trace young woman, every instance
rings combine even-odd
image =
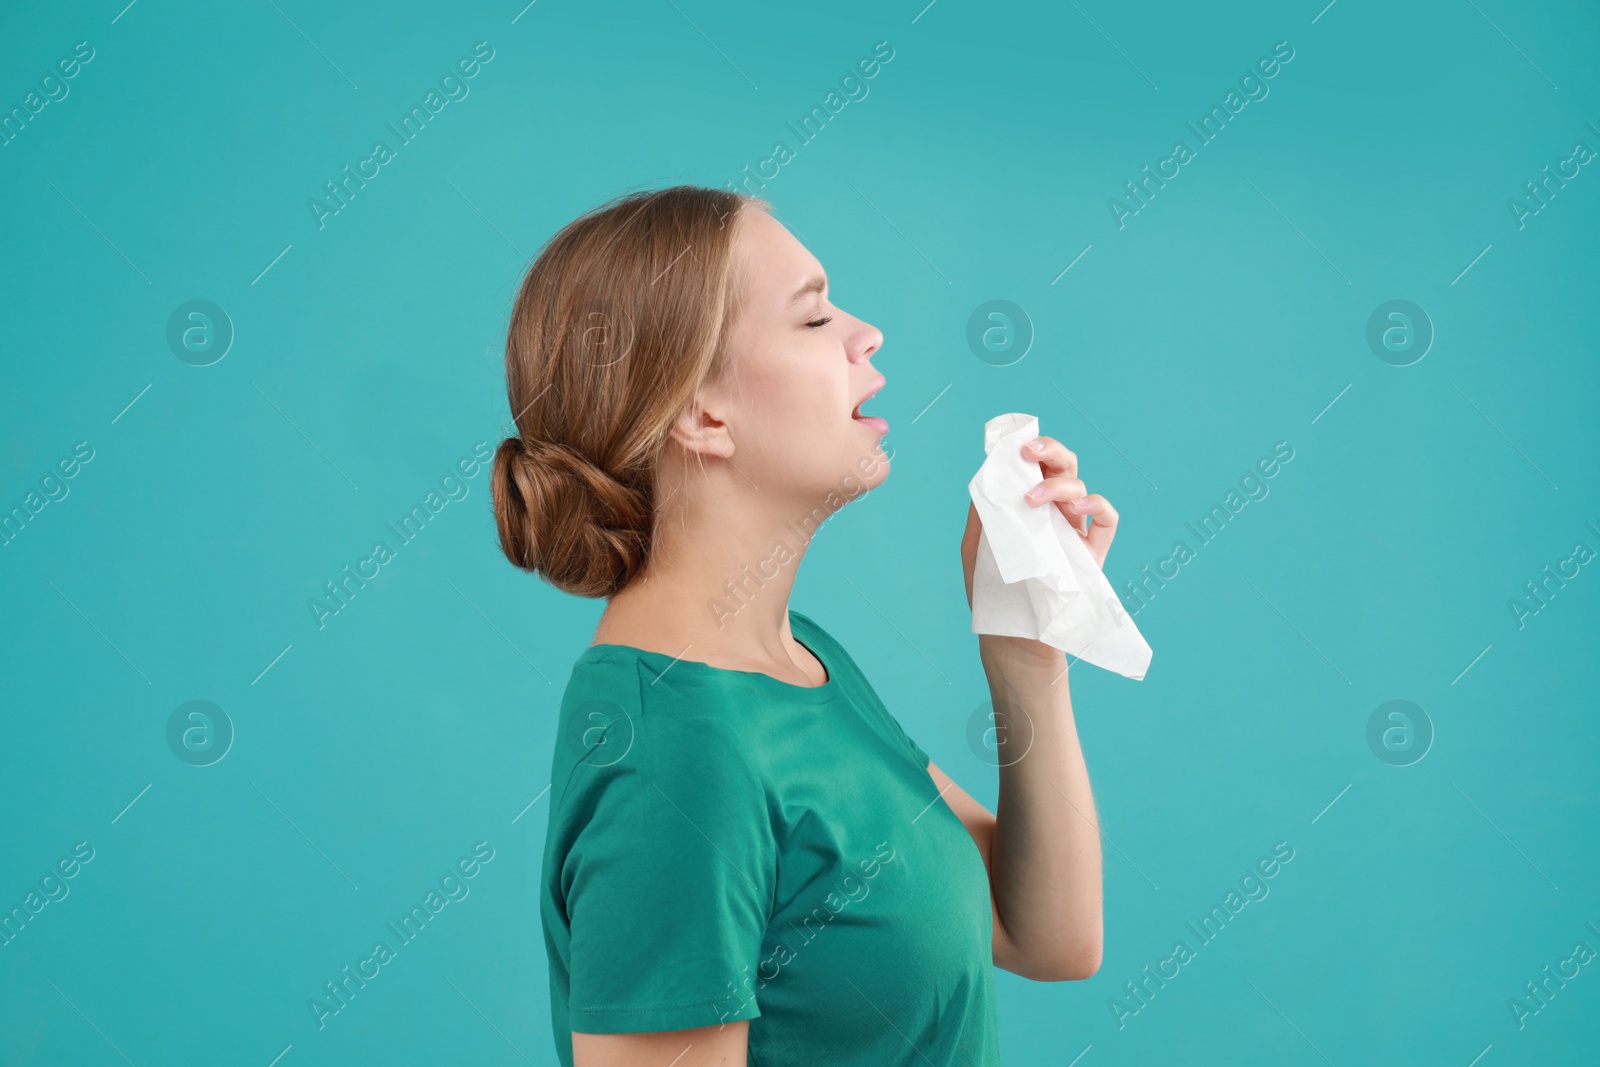
[[[593,641],[574,663],[558,714],[540,905],[549,958],[553,1031],[565,1067],[624,1065],[975,1065],[1000,1064],[993,967],[1045,982],[1087,978],[1102,954],[1101,871],[1095,808],[1073,720],[1063,653],[1036,641],[980,635],[979,648],[999,722],[1029,736],[1002,759],[998,818],[953,783],[902,729],[849,655],[819,622],[787,606],[800,561],[818,523],[888,475],[884,421],[859,411],[886,383],[871,361],[884,341],[879,330],[832,304],[822,266],[756,198],[682,185],[620,198],[568,224],[544,249],[523,280],[512,314],[506,352],[509,401],[518,433],[497,449],[492,480],[501,545],[510,560],[569,593],[608,600]],[[1117,514],[1100,495],[1086,496],[1072,452],[1048,437],[1024,454],[1043,468],[1035,506],[1059,506],[1103,562]],[[961,549],[969,602],[980,520],[971,508]]]

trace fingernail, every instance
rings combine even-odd
[[[1044,449],[1042,439],[1036,439],[1027,445],[1028,450],[1035,453],[1041,453]]]
[[[1087,498],[1079,498],[1070,502],[1072,507],[1082,510],[1086,509],[1088,505]]]
[[[1042,483],[1030,489],[1025,495],[1027,499],[1036,501],[1042,499],[1045,495],[1045,489]]]

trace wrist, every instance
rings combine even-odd
[[[1043,674],[1054,680],[1069,668],[1065,652],[1040,641],[1004,635],[979,634],[980,658],[986,672],[991,675]]]

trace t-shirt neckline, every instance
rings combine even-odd
[[[816,635],[816,628],[808,626],[803,617],[790,609],[791,635],[816,658],[826,672],[827,680],[819,686],[802,686],[784,681],[764,672],[739,670],[719,667],[701,661],[683,658],[630,645],[613,643],[597,643],[587,646],[581,656],[586,657],[606,651],[618,652],[635,657],[661,668],[659,676],[664,676],[670,671],[688,670],[692,673],[716,677],[736,677],[784,694],[788,699],[821,703],[833,699],[839,690],[837,666],[826,658],[818,646],[823,643]]]

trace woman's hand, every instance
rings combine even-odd
[[[1022,447],[1023,459],[1041,463],[1042,481],[1030,491],[1037,494],[1036,498],[1023,498],[1029,506],[1056,506],[1079,536],[1098,566],[1102,567],[1114,537],[1118,514],[1109,502],[1100,494],[1088,494],[1085,485],[1078,477],[1078,462],[1075,454],[1053,438],[1042,436]],[[974,505],[969,505],[968,521],[961,545],[967,600],[971,609],[973,573],[982,522]],[[1038,645],[1042,655],[1050,646],[1017,638],[1000,638],[980,634],[980,642]]]
[[[1025,497],[1030,506],[1043,506],[1046,501],[1053,502],[1077,532],[1098,566],[1102,568],[1115,534],[1119,514],[1102,495],[1087,493],[1085,485],[1078,477],[1078,462],[1075,454],[1053,438],[1040,436],[1032,444],[1023,446],[1023,458],[1039,460],[1045,478],[1031,492],[1039,493],[1037,499]],[[1039,445],[1039,451],[1032,451],[1032,445]],[[1089,516],[1095,517],[1091,526],[1088,521]]]
[[[1118,513],[1102,495],[1087,493],[1085,484],[1078,479],[1077,455],[1053,438],[1042,436],[1021,448],[1024,459],[1040,462],[1043,478],[1030,492],[1038,494],[1037,498],[1023,498],[1030,507],[1044,506],[1047,501],[1058,508],[1078,534],[1101,569],[1115,535]],[[961,546],[967,597],[970,611],[974,565],[981,529],[981,520],[974,505],[969,505],[968,519]],[[1092,526],[1088,522],[1089,515],[1095,517]]]

